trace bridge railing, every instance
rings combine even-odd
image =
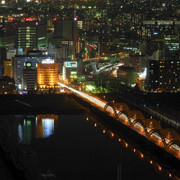
[[[145,125],[146,119],[141,119],[133,118],[128,114],[131,114],[131,110],[128,112],[122,109],[121,107],[120,110],[113,104],[115,103],[108,102],[104,107],[104,111],[108,113],[109,115],[114,116],[115,119],[120,121],[122,123],[130,127],[134,130],[135,130],[139,133],[142,134],[149,139],[149,140],[154,142],[154,141],[158,140],[158,142],[156,142],[157,145],[164,148],[165,150],[169,152],[177,158],[180,159],[180,137],[178,132],[176,137],[175,135],[175,139],[167,138],[161,131],[161,127],[160,129],[157,127],[154,128],[154,127],[151,128]],[[139,128],[143,130],[142,133],[139,129]],[[136,124],[138,127],[137,129],[135,126]],[[109,106],[112,110],[108,109]],[[171,133],[171,131],[168,132]],[[112,112],[114,113],[109,113]],[[152,136],[153,134],[153,138]],[[162,141],[162,145],[161,143]]]
[[[136,104],[135,102],[131,101],[129,101],[129,100],[122,97],[119,97],[122,99],[126,102],[133,105],[134,106],[140,109],[141,109],[146,112],[150,114],[155,117],[155,118],[160,120],[169,125],[179,130],[180,130],[180,122],[176,121],[178,120],[171,119],[165,116],[150,108],[146,106]]]
[[[170,119],[167,117],[161,114],[156,111],[153,110],[153,109],[146,107],[140,107],[144,109],[144,111],[149,112],[147,113],[151,114],[160,120],[172,126],[172,127],[176,127],[174,128],[179,129],[180,127],[180,122],[176,121],[172,119]]]

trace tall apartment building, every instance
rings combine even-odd
[[[159,85],[159,61],[157,60],[148,59],[147,64],[147,74],[144,86],[145,88],[145,90],[153,92],[156,91],[158,91]]]
[[[177,56],[168,56],[166,59],[157,61],[158,60],[149,60],[147,68],[147,77],[145,83],[145,89],[148,91],[152,92],[156,91],[163,92],[171,92],[175,93],[180,92],[180,58]]]
[[[45,24],[38,21],[26,21],[21,23],[20,28],[19,26],[17,30],[16,47],[18,51],[18,54],[22,54],[21,55],[25,53],[25,49],[27,48],[36,49],[41,46],[46,45],[46,34],[47,36],[46,26]]]
[[[2,78],[4,73],[4,68],[3,65],[4,67],[3,61],[6,60],[6,48],[4,47],[0,47],[0,78]]]
[[[180,92],[180,58],[177,56],[170,56],[166,58],[166,59],[159,62],[160,63],[159,65],[160,69],[159,74],[159,87],[162,91],[169,92]]]

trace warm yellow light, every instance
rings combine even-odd
[[[40,88],[42,84],[44,88],[55,88],[55,84],[59,83],[58,82],[58,64],[54,63],[55,64],[37,64],[37,82],[40,86]]]
[[[163,170],[162,169],[161,166],[158,167],[159,171]]]

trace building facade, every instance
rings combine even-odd
[[[47,90],[48,89],[54,89],[59,88],[58,81],[59,77],[58,79],[58,65],[57,63],[49,64],[38,63],[37,66],[37,79],[38,87],[39,89],[43,89]]]
[[[18,51],[18,54],[22,54],[21,55],[25,53],[25,49],[27,48],[38,49],[38,47],[45,45],[46,45],[46,35],[47,37],[46,25],[37,21],[32,21],[25,19],[25,22],[22,22],[20,25],[20,27],[18,27],[17,32],[16,47]]]
[[[15,94],[16,90],[15,92],[15,84],[14,79],[7,77],[2,77],[4,78],[0,79],[0,88],[1,86],[0,90],[0,94]]]
[[[13,76],[12,62],[12,60],[4,60],[3,64],[4,62],[4,76],[7,76],[12,78]]]
[[[15,57],[13,61],[13,75],[15,82],[16,86],[20,91],[22,88],[22,77],[23,69],[25,69],[27,63],[30,63],[32,69],[36,69],[37,68],[37,64],[42,62],[43,59],[47,59],[51,57],[48,56],[38,55],[19,55],[15,56]]]
[[[24,70],[23,68],[22,83],[22,89],[28,91],[28,92],[32,92],[36,90],[37,90],[37,77],[36,70],[37,69],[26,66]]]

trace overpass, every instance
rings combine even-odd
[[[118,107],[115,106],[115,102],[110,102],[112,103],[106,102],[106,101],[92,95],[79,91],[64,84],[60,82],[58,84],[63,87],[68,89],[87,102],[91,104],[100,110],[105,112],[110,116],[114,118],[117,121],[123,124],[139,134],[144,137],[148,140],[154,143],[158,146],[174,156],[175,158],[180,159],[180,139],[179,134],[177,134],[173,132],[172,134],[176,134],[175,135],[171,137],[167,135],[172,132],[171,131],[171,129],[168,129],[168,133],[164,134],[160,129],[158,124],[153,120],[150,119],[146,120],[144,118],[139,112],[135,112],[129,111],[128,107],[122,104]]]

